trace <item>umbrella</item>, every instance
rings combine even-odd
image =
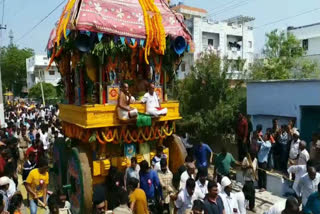
[[[9,91],[9,92],[4,93],[4,96],[13,96],[13,93]]]

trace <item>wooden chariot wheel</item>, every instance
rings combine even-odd
[[[92,189],[92,178],[91,169],[89,163],[88,158],[86,153],[80,149],[76,148],[72,148],[69,157],[67,164],[67,184],[71,185],[68,191],[69,198],[71,205],[71,209],[73,214],[85,214],[92,213],[92,198],[93,194]]]
[[[68,155],[67,152],[67,150],[64,139],[62,138],[58,138],[55,142],[53,146],[53,165],[54,171],[55,189],[59,189],[63,187],[66,183],[66,174],[67,168],[66,164]]]

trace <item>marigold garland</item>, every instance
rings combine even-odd
[[[57,34],[56,41],[58,46],[60,45],[60,41],[62,32],[63,32],[64,37],[67,38],[66,31],[67,25],[68,25],[71,14],[72,9],[76,1],[77,0],[69,0],[61,16],[58,24],[56,30],[56,36]]]
[[[132,130],[122,127],[121,130],[117,128],[107,128],[103,130],[96,130],[95,132],[96,138],[99,143],[103,145],[109,143],[118,144],[121,140],[129,144],[133,142],[136,143],[142,143],[155,140],[161,139],[161,140],[173,134],[175,129],[175,122],[170,129],[167,125],[160,126],[140,128],[137,131],[136,129]],[[71,138],[75,138],[80,140],[84,142],[88,141],[92,133],[91,129],[84,129],[80,127],[73,124],[63,123],[63,128],[65,135]]]
[[[143,13],[145,24],[146,31],[145,52],[145,60],[147,64],[149,64],[148,57],[150,54],[150,49],[152,48],[157,54],[164,55],[165,50],[166,46],[166,36],[163,24],[162,23],[162,16],[159,9],[157,7],[154,2],[154,0],[139,0]]]
[[[124,130],[122,127],[122,129],[119,136],[118,132],[119,133],[117,128],[113,129],[113,132],[111,129],[107,129],[107,135],[105,135],[104,131],[101,131],[101,134],[105,142],[103,143],[109,143],[114,142],[112,143],[117,143],[122,140],[126,143],[133,143],[131,142],[137,143],[135,142],[142,143],[147,141],[151,141],[157,139],[163,139],[167,137],[172,135],[174,131],[174,126],[168,130],[164,127],[159,127],[161,128],[155,127],[156,128],[151,127],[150,131],[148,127],[143,130],[141,127],[138,131],[134,130],[130,131],[129,129]],[[100,142],[99,138],[97,142]]]
[[[67,38],[66,32],[69,21],[71,14],[71,12],[73,8],[76,1],[77,0],[69,0],[63,11],[56,28],[56,37],[53,43],[53,44],[57,43],[57,46],[60,46],[60,42],[62,33],[62,31],[65,39]],[[55,51],[55,45],[53,48],[53,52],[50,59],[49,65],[47,67],[47,71],[50,68],[53,61],[55,57],[58,57],[58,53],[57,55]],[[62,50],[62,48],[60,53],[61,55]]]

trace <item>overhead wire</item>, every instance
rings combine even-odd
[[[29,30],[26,32],[20,37],[15,41],[17,42],[24,38],[29,34],[43,22],[53,13],[61,6],[63,5],[66,0],[64,0],[61,2],[51,11],[43,18],[35,25]]]
[[[234,2],[239,1],[237,0],[232,0],[228,2],[227,2],[224,4],[219,5],[216,7],[207,11],[208,14],[211,13],[216,10],[220,8],[223,8],[228,5]]]
[[[225,12],[225,11],[234,9],[245,5],[248,4],[249,0],[243,0],[243,1],[236,3],[238,4],[230,5],[230,6],[220,10],[214,13],[209,14],[209,16],[214,15],[215,15],[215,16]]]
[[[290,19],[294,18],[310,13],[320,10],[320,6],[319,8],[316,8],[306,11],[300,13],[292,16],[290,16],[283,18],[267,23],[261,25],[256,27],[253,27],[253,29],[255,29],[267,26],[273,24],[284,21]]]

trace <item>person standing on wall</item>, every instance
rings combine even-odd
[[[265,191],[266,189],[267,181],[267,177],[266,172],[268,164],[268,156],[271,149],[270,134],[265,134],[264,138],[263,140],[260,136],[258,142],[256,143],[260,144],[260,149],[258,153],[258,165],[260,169],[259,168],[258,175],[258,185],[261,192]]]
[[[238,149],[238,160],[241,161],[242,161],[246,154],[248,146],[248,122],[245,116],[241,113],[239,113],[237,127],[236,133]]]

